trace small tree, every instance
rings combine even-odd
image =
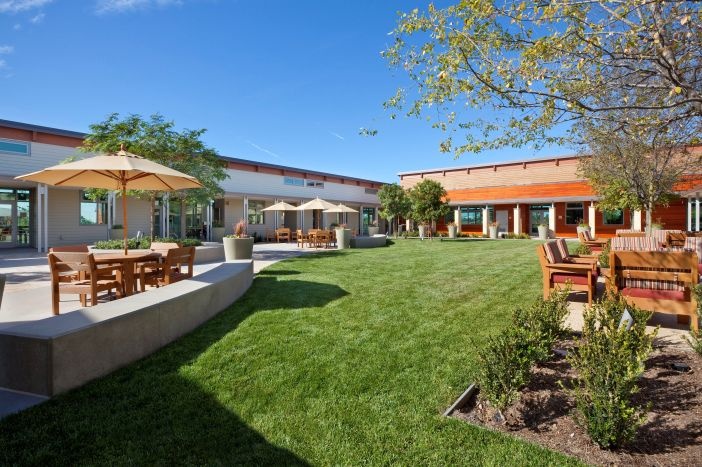
[[[692,129],[687,126],[672,125],[664,132],[649,133],[647,126],[638,127],[632,124],[625,129],[609,122],[605,121],[582,125],[581,130],[588,157],[580,158],[579,173],[588,179],[593,188],[601,197],[599,208],[604,210],[621,209],[625,208],[645,211],[646,219],[646,229],[650,230],[652,222],[652,211],[656,205],[667,205],[673,195],[674,187],[689,171],[698,168],[702,160],[700,156],[690,153],[686,146],[693,138]]]
[[[394,228],[396,237],[399,230],[399,218],[408,216],[411,211],[411,203],[406,191],[397,183],[383,185],[378,192],[378,197],[382,206],[379,211],[379,215],[391,223],[395,220]]]
[[[409,190],[409,197],[411,204],[411,214],[413,219],[423,224],[429,223],[447,215],[451,211],[448,203],[447,192],[439,182],[431,179],[425,179]]]
[[[158,114],[152,115],[148,121],[139,115],[130,115],[121,120],[118,113],[113,113],[107,117],[105,121],[91,125],[90,132],[79,149],[84,152],[117,152],[123,144],[127,151],[197,178],[203,187],[199,189],[172,192],[171,196],[185,202],[202,203],[221,196],[224,192],[218,184],[228,177],[225,164],[214,149],[208,147],[200,139],[206,130],[183,130],[179,132],[174,129],[175,124]],[[128,195],[151,201],[151,235],[153,238],[153,205],[159,193],[155,191],[130,190]],[[92,196],[100,196],[101,191],[93,189]]]

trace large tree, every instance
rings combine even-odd
[[[447,215],[451,211],[448,202],[447,193],[439,181],[428,179],[424,179],[409,190],[409,197],[411,204],[411,213],[412,219],[422,224],[427,224]]]
[[[406,191],[397,183],[383,185],[378,191],[378,196],[381,206],[379,213],[381,217],[392,223],[393,219],[395,220],[394,229],[396,237],[399,230],[399,218],[408,216],[411,211],[411,203]]]
[[[84,152],[117,152],[122,145],[127,151],[154,161],[197,178],[204,187],[199,189],[185,190],[170,193],[171,197],[185,202],[200,203],[222,196],[224,191],[218,184],[227,178],[226,165],[218,156],[217,152],[200,140],[206,129],[176,131],[174,122],[166,120],[163,116],[156,114],[147,119],[137,115],[129,115],[121,120],[118,113],[113,113],[102,122],[90,125],[90,132],[79,149]],[[132,190],[129,195],[153,201],[160,193],[152,191],[138,191]],[[96,196],[101,194],[94,189],[92,195]]]
[[[402,14],[394,31],[394,43],[383,52],[391,65],[404,69],[410,78],[409,86],[402,86],[385,105],[392,109],[403,109],[408,115],[425,117],[447,133],[440,149],[459,154],[509,146],[562,144],[574,141],[569,123],[582,120],[607,121],[611,128],[626,129],[628,125],[646,126],[651,133],[680,121],[696,125],[699,134],[702,111],[702,22],[700,16],[701,2],[650,0],[553,0],[536,2],[500,0],[465,0],[443,9],[430,4],[426,11],[415,10]],[[482,119],[464,111],[466,107],[494,111],[488,118]],[[563,129],[554,128],[560,124],[566,124]]]

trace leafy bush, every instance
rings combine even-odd
[[[155,238],[153,242],[177,242],[183,247],[198,246],[202,246],[202,240],[195,238],[175,239],[159,238]]]
[[[184,247],[195,246],[201,246],[202,242],[198,239],[194,238],[187,238],[183,239],[171,238],[155,237],[152,242],[167,243],[175,242]],[[152,241],[149,237],[144,237],[138,243],[136,238],[128,238],[128,249],[150,249]],[[123,249],[123,240],[107,240],[103,241],[99,241],[95,243],[95,249],[117,249],[115,250]]]
[[[505,234],[504,238],[511,239],[531,239],[530,235],[526,233],[520,233],[518,234],[513,232],[509,232]]]
[[[695,331],[691,329],[689,335],[686,339],[689,344],[694,351],[698,354],[702,356],[702,331],[699,330]],[[702,284],[698,284],[692,292],[696,295],[697,305],[697,314],[698,324],[702,314]]]
[[[563,290],[555,290],[547,300],[539,299],[530,306],[516,309],[512,317],[513,324],[517,328],[524,329],[523,337],[527,339],[532,358],[536,362],[546,361],[552,354],[552,348],[556,340],[564,336],[566,332],[565,320],[569,313],[567,300],[570,290],[567,288]]]
[[[604,448],[613,448],[621,446],[632,440],[643,421],[648,407],[634,405],[631,398],[639,389],[636,383],[644,370],[644,363],[651,350],[654,334],[646,334],[645,326],[650,314],[625,303],[621,296],[607,294],[603,299],[585,310],[583,332],[578,348],[566,358],[578,374],[577,382],[569,392],[576,400],[576,419],[586,430],[593,441]],[[626,307],[635,320],[630,330],[618,325]]]
[[[588,245],[581,243],[576,247],[575,252],[578,255],[589,255],[593,253],[591,249]]]
[[[602,268],[609,268],[609,258],[611,247],[611,243],[609,240],[604,246],[601,252],[598,257],[598,259],[599,263]]]
[[[478,370],[477,379],[480,389],[481,398],[485,399],[495,408],[501,412],[519,398],[519,389],[528,383],[534,354],[529,350],[528,341],[522,328],[511,327],[496,336],[488,338],[487,345],[478,352]]]

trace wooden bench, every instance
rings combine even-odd
[[[697,307],[696,299],[693,289],[697,284],[699,279],[697,253],[687,251],[661,252],[657,251],[610,251],[610,273],[613,279],[609,285],[614,292],[618,292],[631,304],[649,311],[678,315],[678,322],[685,322],[684,315],[689,318],[694,330],[698,330]]]

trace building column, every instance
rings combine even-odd
[[[696,213],[695,211],[696,217],[696,228],[695,226],[696,231],[700,231],[700,207],[701,205],[699,195],[696,199]]]
[[[693,218],[692,209],[692,200],[691,198],[687,198],[687,231],[692,231],[692,222]]]
[[[588,224],[590,227],[591,234],[594,239],[596,235],[596,209],[594,203],[595,202],[591,202],[589,207],[588,210]]]
[[[457,228],[457,232],[459,232],[460,234],[461,228],[460,208],[460,206],[456,208],[454,212],[454,223],[456,224]]]
[[[43,248],[43,208],[44,204],[42,184],[37,184],[37,191],[36,226],[36,239],[37,251],[40,253],[44,251]]]
[[[556,235],[556,216],[555,203],[552,203],[550,207],[549,208],[548,217],[549,215],[549,233],[553,233],[553,237],[557,236]]]
[[[641,231],[642,229],[642,212],[639,210],[635,210],[633,213],[633,220],[632,229],[636,231]]]
[[[486,204],[486,206],[482,208],[482,231],[483,235],[487,235],[488,234],[488,230],[489,224],[491,221],[489,218],[489,208]]]
[[[170,202],[168,193],[164,193],[162,200],[162,225],[161,236],[165,238],[170,238]]]
[[[248,233],[248,200],[249,202],[248,196],[244,195],[243,200],[243,208],[242,219],[246,220],[245,221],[245,223]]]
[[[207,221],[206,228],[207,228],[206,235],[206,240],[208,241],[212,241],[212,234],[213,212],[213,206],[214,200],[208,200],[207,207]]]
[[[521,228],[521,213],[520,206],[521,205],[517,204],[513,211],[514,221],[514,229],[513,229],[515,234],[520,234],[522,229]]]

